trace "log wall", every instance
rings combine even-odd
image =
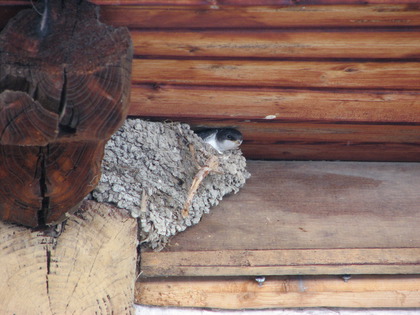
[[[188,0],[176,1],[94,0],[101,5],[102,20],[108,24],[129,26],[135,47],[135,57],[133,68],[131,115],[156,120],[183,121],[196,127],[211,126],[235,126],[244,133],[243,151],[248,158],[259,159],[391,161],[420,161],[420,6],[417,1],[362,1],[331,1],[327,0],[307,1],[268,0],[262,1],[229,0],[221,1]],[[28,5],[29,1],[1,1],[0,27],[17,11]]]

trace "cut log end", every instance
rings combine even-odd
[[[114,28],[99,22],[97,6],[86,1],[73,1],[47,0],[37,8],[24,10],[11,20],[0,34],[0,143],[0,158],[3,162],[0,166],[0,219],[33,227],[58,223],[66,218],[66,213],[76,210],[79,204],[96,185],[100,176],[100,166],[105,143],[120,126],[126,118],[129,102],[131,76],[132,44],[127,28]]]
[[[3,268],[0,277],[0,313],[5,314],[15,313],[22,314],[34,313],[41,314],[87,313],[132,314],[137,254],[137,222],[129,217],[125,212],[109,206],[92,202],[85,202],[81,210],[70,217],[59,238],[17,226],[0,222],[0,239],[3,249],[0,255],[0,264]]]

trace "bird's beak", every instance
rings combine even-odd
[[[235,141],[238,146],[241,145],[242,141],[243,140],[237,140]]]

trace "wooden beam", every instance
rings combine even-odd
[[[350,122],[386,124],[390,123],[401,124],[420,123],[420,92],[416,91],[401,92],[397,91],[346,91],[282,89],[270,88],[262,89],[226,87],[220,88],[196,86],[133,85],[129,114],[135,116],[142,116],[164,118],[181,118],[219,120],[231,119],[239,122],[245,120],[254,120],[262,122],[304,122],[318,122],[339,123]]]
[[[260,143],[262,144],[244,144],[242,149],[246,157],[252,159],[285,160],[293,160],[306,161],[310,160],[321,161],[362,161],[385,162],[393,161],[398,162],[420,162],[420,149],[418,143],[409,144],[405,143],[376,143],[362,143],[340,142],[334,143],[321,141],[310,143],[303,141],[301,142],[283,142],[272,144]]]
[[[391,89],[406,90],[413,90],[420,89],[420,62],[389,62],[385,63],[377,62],[317,62],[303,61],[299,62],[287,61],[256,61],[252,60],[240,61],[182,60],[136,59],[133,64],[133,74],[132,79],[134,83],[141,84],[147,83],[215,86],[263,87],[315,88],[348,89],[372,89],[387,90]]]
[[[256,6],[233,6],[219,5],[218,9],[212,8],[208,2],[203,5],[177,5],[180,1],[173,1],[173,5],[146,5],[133,2],[132,5],[121,5],[121,1],[114,3],[110,1],[101,6],[101,20],[107,24],[132,28],[152,29],[207,28],[217,29],[236,28],[256,29],[269,28],[324,27],[403,27],[420,25],[419,11],[417,7],[399,3],[395,4],[357,5],[295,5],[289,6],[279,5],[278,1],[272,6],[261,6],[261,1],[256,2]],[[0,28],[4,26],[7,20],[23,8],[30,6],[30,1],[8,1],[0,0],[0,5],[5,5],[0,12]]]
[[[175,251],[155,253],[151,252],[142,252],[141,269],[143,277],[176,276],[264,276],[297,274],[301,275],[316,274],[324,275],[355,274],[391,274],[420,273],[420,248],[361,248],[355,249],[348,248],[344,249],[306,249],[270,250],[226,250],[222,249],[218,251]]]
[[[248,166],[251,176],[244,188],[237,194],[227,198],[197,225],[174,237],[167,248],[160,252],[143,251],[142,256],[142,277],[187,276],[216,276],[318,274],[381,274],[420,273],[420,235],[418,227],[420,223],[418,184],[420,173],[420,163],[412,163],[275,162],[248,161]]]
[[[243,31],[230,29],[225,31],[220,30],[186,31],[133,30],[131,33],[134,45],[135,55],[148,56],[182,57],[189,58],[193,57],[220,58],[262,58],[269,59],[292,58],[346,58],[379,59],[402,58],[420,58],[420,52],[418,44],[419,32],[411,31],[395,30],[391,32],[387,31],[336,31],[332,30],[326,31],[314,31],[308,30],[304,31],[268,30],[264,29]]]
[[[254,29],[269,28],[323,27],[393,27],[420,26],[419,8],[398,4],[382,4],[380,5],[339,5],[333,6],[329,5],[319,6],[310,5],[294,6],[237,6],[233,7],[221,5],[218,9],[212,9],[210,5],[197,6],[124,6],[101,6],[101,19],[108,24],[119,26],[126,26],[130,28],[152,29],[209,28],[215,29],[238,28]]]
[[[258,5],[299,5],[330,4],[328,5],[337,4],[403,4],[418,4],[417,0],[299,0],[299,2],[292,0],[224,0],[222,5],[235,5],[239,6]],[[122,5],[126,4],[153,5],[207,5],[217,9],[219,6],[219,2],[212,0],[188,0],[93,0],[91,1],[97,4],[118,4]]]
[[[253,278],[188,278],[143,279],[136,283],[136,303],[140,304],[161,306],[198,307],[232,309],[278,308],[299,307],[338,307],[361,308],[413,308],[420,307],[420,276],[354,276],[345,283],[342,278],[337,276],[309,277],[267,277],[263,285],[259,286]]]
[[[418,132],[420,120],[420,110],[419,95],[417,91],[352,91],[348,90],[336,91],[263,88],[226,87],[158,85],[134,85],[132,89],[130,115],[143,117],[157,120],[180,121],[188,123],[195,127],[212,127],[235,126],[244,134],[245,141],[242,148],[247,157],[257,159],[343,160],[386,161],[419,161],[420,151]]]

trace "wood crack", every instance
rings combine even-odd
[[[38,225],[42,227],[46,225],[46,219],[48,215],[50,208],[50,198],[46,195],[48,195],[47,183],[46,164],[46,159],[49,152],[49,146],[44,147],[40,147],[39,154],[38,166],[37,171],[40,173],[39,180],[40,189],[42,201],[40,210],[38,212]]]

